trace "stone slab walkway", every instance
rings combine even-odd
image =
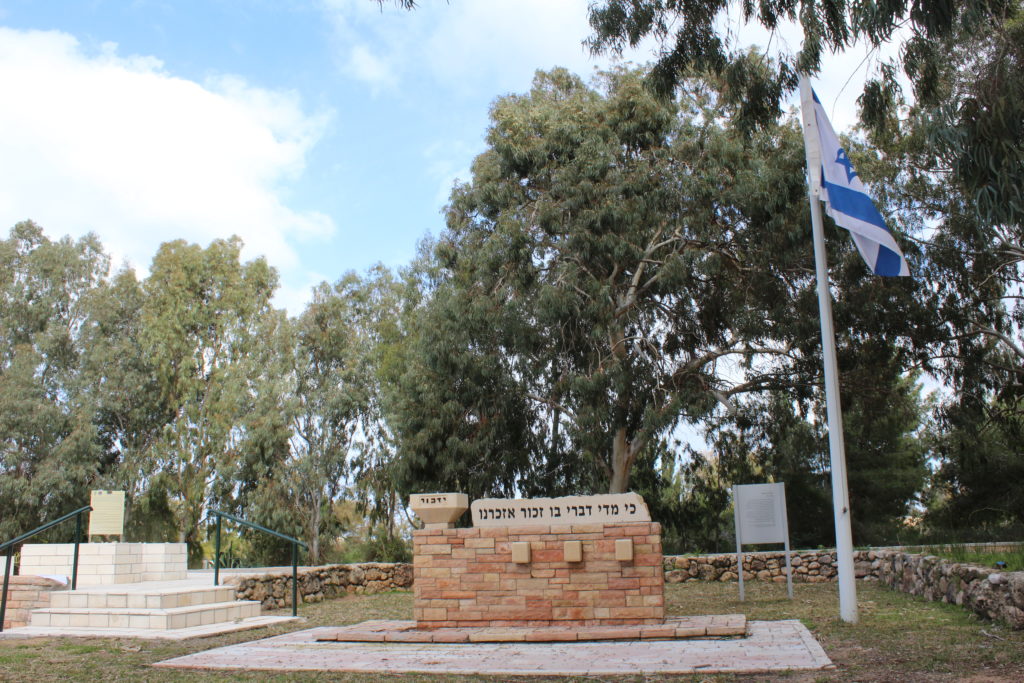
[[[562,626],[417,629],[415,621],[385,620],[374,620],[337,628],[318,636],[318,641],[423,643],[518,642],[568,642],[626,640],[671,639],[740,636],[746,635],[746,617],[742,614],[694,616],[668,618],[662,624],[626,626]]]
[[[559,643],[481,643],[449,644],[320,642],[319,638],[337,630],[333,627],[322,627],[205,651],[161,662],[154,666],[181,669],[201,669],[466,674],[505,676],[579,676],[583,675],[752,673],[787,670],[816,670],[833,666],[821,646],[798,620],[768,622],[748,622],[748,637],[740,639],[643,640]]]

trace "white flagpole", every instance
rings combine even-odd
[[[821,162],[819,141],[810,83],[806,75],[801,75],[800,80],[802,111],[812,225],[820,322],[822,339],[834,514],[840,611],[842,621],[856,623],[858,619],[851,524],[851,515],[848,492],[835,343],[820,199],[820,176]]]

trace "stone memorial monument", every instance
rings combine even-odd
[[[524,500],[479,499],[471,504],[472,528],[451,528],[465,507],[465,494],[415,494],[409,504],[426,525],[414,533],[414,612],[417,628],[548,626],[614,626],[660,624],[664,621],[664,587],[660,525],[651,521],[645,501],[635,493]]]
[[[95,586],[152,581],[182,580],[187,577],[186,548],[185,543],[131,543],[115,542],[101,543],[89,542],[79,547],[78,585]],[[75,549],[74,543],[28,544],[22,546],[20,569],[22,575],[55,576],[70,577]],[[90,539],[95,536],[123,536],[125,493],[121,491],[92,491],[90,501],[93,510],[90,514],[88,533]]]

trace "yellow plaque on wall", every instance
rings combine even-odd
[[[88,536],[107,535],[123,536],[123,531],[125,504],[125,491],[113,491],[93,490],[91,494],[91,499],[90,503],[93,509],[90,515]]]

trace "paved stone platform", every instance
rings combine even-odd
[[[318,636],[318,641],[355,642],[440,643],[537,642],[568,642],[626,640],[673,639],[716,637],[741,637],[746,635],[747,623],[745,614],[674,617],[656,625],[608,626],[561,626],[417,629],[415,621],[375,620],[337,628]]]
[[[334,627],[322,627],[200,652],[160,662],[154,666],[181,669],[199,669],[467,674],[503,676],[577,676],[588,675],[754,673],[788,670],[818,670],[832,667],[831,661],[807,629],[797,620],[766,622],[748,622],[748,637],[740,639],[647,640],[541,643],[514,642],[437,644],[384,642],[362,643],[319,641],[321,637],[338,630]]]

